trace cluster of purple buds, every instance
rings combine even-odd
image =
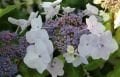
[[[5,77],[3,76],[7,77],[5,76],[9,77],[13,77],[13,76],[17,71],[17,64],[25,57],[26,51],[27,46],[29,45],[25,38],[26,37],[21,37],[14,33],[12,33],[8,31],[3,31],[1,32],[0,33],[0,43],[1,41],[0,47],[0,77]],[[2,62],[1,64],[1,61],[5,61],[6,62]]]
[[[51,39],[52,40],[55,47],[57,49],[62,52],[66,52],[67,50],[67,46],[69,45],[73,45],[75,49],[76,48],[77,48],[79,43],[80,37],[82,34],[88,34],[89,32],[87,29],[87,25],[84,23],[82,19],[84,18],[80,15],[78,15],[74,13],[68,13],[70,14],[65,14],[60,17],[58,17],[55,19],[51,19],[45,22],[45,27],[48,27],[47,30]]]
[[[10,59],[6,57],[0,56],[0,77],[14,77],[14,73],[15,75],[17,72],[17,65],[12,63]]]

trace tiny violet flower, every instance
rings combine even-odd
[[[120,25],[120,9],[117,14],[116,12],[116,17],[114,23],[114,27],[115,29],[119,27]]]
[[[86,5],[86,10],[84,11],[85,15],[98,15],[99,10],[98,9],[98,8],[94,6],[89,3]]]
[[[48,55],[48,50],[45,45],[43,41],[41,40],[39,40],[37,45],[39,44],[39,48],[40,49],[36,48],[36,46],[32,45],[30,45],[27,49],[27,53],[24,59],[24,63],[30,68],[35,69],[40,73],[44,73],[42,72],[47,68],[48,64],[51,60],[49,53]]]
[[[21,27],[22,31],[26,29],[26,26],[27,28],[30,24],[32,19],[33,19],[34,17],[35,19],[38,14],[38,12],[31,12],[30,16],[28,20],[22,19],[17,19],[10,17],[8,17],[8,21],[13,24],[18,26]]]
[[[99,14],[102,18],[104,22],[108,21],[110,18],[109,14],[105,13],[105,12],[101,10],[99,11],[100,13]]]
[[[90,17],[86,19],[86,24],[88,25],[87,29],[89,29],[91,33],[98,35],[99,35],[105,31],[105,28],[103,24],[99,22],[98,22],[97,18],[93,15],[90,16]]]
[[[53,76],[51,77],[63,76],[64,74],[64,69],[63,71],[64,63],[58,58],[54,58],[52,62],[50,63],[49,64],[47,68],[48,72]]]
[[[75,9],[76,8],[66,7],[62,7],[62,8],[65,13],[69,13],[74,11]]]
[[[85,35],[81,36],[80,43],[78,47],[78,52],[83,56],[90,56],[94,59],[100,59],[101,58],[105,60],[108,60],[111,53],[115,52],[118,48],[117,41],[116,43],[115,39],[112,38],[112,35],[110,31],[107,31],[103,33],[99,36],[92,34]]]

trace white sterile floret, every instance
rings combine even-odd
[[[27,53],[25,57],[24,58],[24,62],[29,68],[36,69],[39,73],[43,73],[43,71],[47,68],[48,64],[51,60],[50,56],[48,52],[49,51],[46,46],[42,40],[39,40],[37,45],[39,44],[39,48],[40,49],[36,48],[36,46],[32,45],[30,45],[27,49]]]
[[[62,8],[65,13],[69,13],[74,11],[75,9],[76,8],[66,7],[62,7]]]
[[[93,3],[95,4],[99,4],[103,1],[101,0],[94,0]]]
[[[38,40],[36,39],[47,39],[48,41],[49,37],[47,31],[45,29],[41,29],[42,27],[42,20],[40,15],[39,14],[38,18],[34,18],[31,22],[31,30],[26,33],[26,38],[29,43],[34,43]]]
[[[31,12],[31,13],[28,20],[22,19],[17,19],[10,17],[8,17],[8,21],[13,24],[18,26],[21,27],[22,31],[23,30],[27,29],[25,28],[29,26],[32,19],[37,17],[38,13],[39,12]]]
[[[114,27],[115,29],[119,27],[120,25],[120,9],[117,14],[116,12],[116,17],[114,23]]]
[[[52,42],[49,40],[49,37],[47,31],[44,29],[42,29],[42,21],[41,16],[37,16],[39,17],[37,18],[32,19],[31,24],[31,30],[26,33],[26,38],[27,42],[31,43],[29,44],[34,44],[27,47],[27,53],[25,57],[24,58],[24,63],[29,67],[35,69],[40,73],[44,73],[43,72],[47,67],[51,60],[51,55],[52,57],[53,51],[54,51]]]
[[[64,57],[67,62],[68,63],[72,63],[74,67],[77,67],[81,64],[88,64],[87,57],[82,57],[82,56],[78,54],[76,55],[75,53],[71,54],[70,53],[67,53],[63,54]]]
[[[75,52],[74,47],[70,45],[69,45],[67,49],[67,53],[64,53],[63,55],[65,59],[67,62],[68,63],[72,63],[74,67],[78,67],[79,65],[83,63],[84,64],[88,64],[87,57],[86,56],[84,57]]]
[[[101,9],[99,14],[102,18],[104,22],[108,21],[110,18],[109,14],[106,13],[102,10]]]
[[[101,59],[108,60],[110,55],[110,54],[117,50],[118,48],[117,41],[116,43],[115,39],[112,38],[112,35],[110,31],[107,31],[103,33],[102,32],[101,36],[98,36],[93,34],[85,35],[81,36],[80,41],[80,45],[79,43],[78,49],[79,53],[84,56],[90,56],[94,59],[98,59],[103,58]]]
[[[47,20],[58,14],[60,9],[60,5],[58,5],[54,7],[44,8],[44,9],[46,16],[46,20]]]
[[[94,6],[89,3],[86,5],[86,10],[84,11],[85,15],[90,15],[95,14],[93,15],[98,15],[99,10],[98,9],[98,8]]]
[[[57,0],[53,2],[44,2],[40,5],[44,8],[48,8],[52,6],[53,7],[60,4],[62,1],[63,0]]]
[[[98,35],[99,35],[105,31],[105,28],[103,24],[99,22],[98,22],[97,18],[93,15],[90,16],[90,17],[86,19],[86,23],[88,27],[86,28],[89,29],[91,33]]]
[[[88,64],[88,62],[87,57],[84,57],[80,55],[81,56],[76,56],[75,60],[72,62],[72,63],[74,67],[78,67],[79,65],[83,63],[84,64]]]
[[[60,5],[59,4],[63,1],[61,0],[57,0],[53,2],[44,2],[43,1],[42,6],[44,9],[44,13],[46,16],[46,20],[47,20],[58,14],[60,9]]]
[[[58,58],[54,58],[52,62],[49,64],[47,69],[48,71],[52,76],[53,77],[63,76],[64,74],[64,70],[63,69],[64,65],[62,61]]]

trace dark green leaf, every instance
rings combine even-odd
[[[95,60],[91,61],[88,65],[83,66],[89,71],[91,71],[96,69],[100,67],[104,64],[104,61],[102,60]]]
[[[7,7],[3,9],[4,8],[0,8],[0,18],[6,14],[17,8],[17,7],[21,5],[8,5]]]
[[[72,66],[74,65],[65,63],[64,69],[65,73],[65,77],[83,77],[84,73],[83,69],[82,69],[78,67],[76,68]]]

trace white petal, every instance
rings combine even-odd
[[[18,22],[18,26],[20,26],[22,30],[25,30],[29,25],[28,26],[28,21],[24,19],[19,19]]]
[[[9,22],[20,27],[21,27],[22,30],[26,30],[25,29],[28,25],[28,21],[24,19],[17,19],[10,17],[8,19]]]
[[[97,42],[95,42],[97,38],[97,36],[92,34],[87,35],[85,34],[81,36],[79,45],[78,46],[78,51],[80,55],[81,56],[85,57],[90,55],[92,52],[96,50],[96,48],[92,45],[95,45],[93,44]]]
[[[30,21],[35,18],[37,17],[38,13],[39,12],[31,12],[30,17],[29,15],[28,21]]]
[[[74,11],[75,9],[76,8],[65,7],[61,8],[65,11],[63,12],[69,13]]]
[[[98,14],[98,10],[97,7],[94,6],[88,3],[86,6],[87,10],[91,12],[92,14],[96,14],[97,15]]]
[[[107,48],[109,48],[111,53],[112,53],[116,50],[118,49],[118,45],[116,41],[112,36],[112,33],[110,31],[106,31],[105,33],[101,35],[101,39],[102,39],[105,46],[107,46]]]
[[[61,3],[63,1],[61,0],[57,0],[53,2],[52,5],[55,6]]]
[[[63,67],[64,67],[63,63],[60,59],[56,58],[54,58],[51,64],[50,63],[47,69],[50,73],[51,73],[52,77],[63,76],[64,72]],[[51,65],[52,65],[52,66],[51,67]]]
[[[66,61],[68,62],[66,63],[72,63],[75,59],[74,54],[65,53],[63,56],[64,56]]]
[[[18,25],[18,20],[14,18],[10,17],[8,17],[8,21],[13,24],[16,25]]]
[[[44,42],[46,45],[49,52],[48,52],[51,56],[53,53],[54,49],[52,41],[48,40],[45,40]]]
[[[52,2],[44,2],[40,5],[44,8],[47,8],[52,6]]]
[[[48,40],[49,38],[47,31],[43,29],[38,29],[40,30],[32,30],[26,33],[26,40],[30,43],[35,43],[37,39]]]
[[[79,57],[76,57],[74,61],[72,63],[74,67],[78,67],[79,65],[83,63],[84,64],[88,64],[87,58],[85,57],[79,56],[81,57],[77,56]]]
[[[31,68],[35,68],[35,62],[38,57],[36,53],[34,53],[35,49],[36,48],[32,45],[27,47],[27,52],[25,57],[24,58],[24,62],[27,66]]]
[[[105,31],[105,28],[102,23],[98,22],[96,17],[93,15],[90,16],[90,17],[86,19],[86,24],[88,25],[87,29],[89,29],[91,33],[98,35],[99,35]]]
[[[50,58],[49,50],[47,48],[46,43],[45,45],[44,41],[40,40],[38,40],[35,44],[36,51],[35,52],[39,55],[41,56],[42,62],[42,63],[47,64],[51,61],[51,56]]]
[[[35,19],[31,20],[31,24],[32,28],[31,27],[32,30],[41,29],[42,27],[42,19],[40,15],[39,14],[38,18],[33,18]]]

